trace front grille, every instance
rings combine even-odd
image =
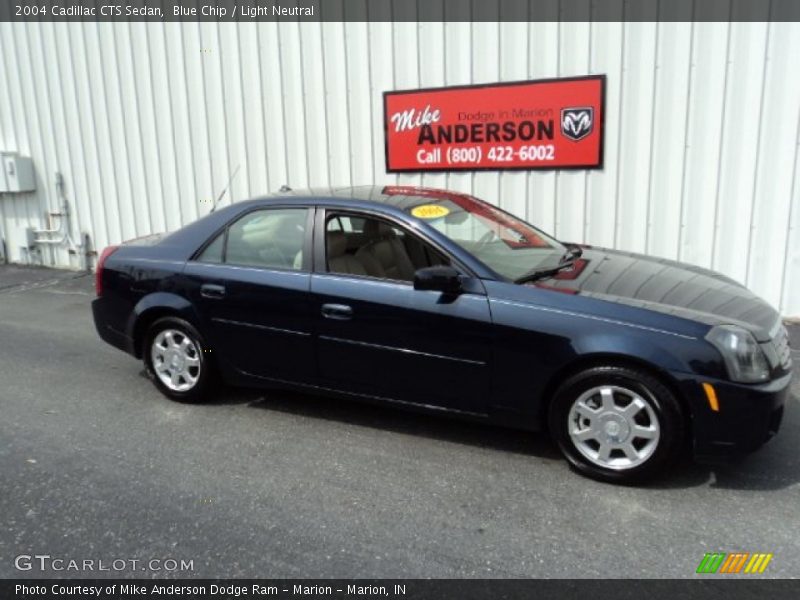
[[[778,363],[782,369],[787,370],[791,368],[791,349],[789,343],[789,335],[785,326],[781,325],[777,333],[774,337],[772,341],[777,357]]]

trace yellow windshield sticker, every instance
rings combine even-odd
[[[425,205],[421,205],[414,207],[411,211],[412,216],[423,219],[436,219],[444,217],[448,215],[450,211],[447,207],[435,204],[429,204]]]

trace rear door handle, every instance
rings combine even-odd
[[[203,284],[200,289],[201,296],[206,298],[213,299],[220,299],[225,296],[226,290],[224,286],[212,284]]]
[[[350,306],[339,304],[323,304],[321,309],[322,315],[326,318],[337,320],[348,320],[352,318],[353,314],[353,310]]]

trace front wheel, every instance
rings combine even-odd
[[[685,433],[680,406],[674,394],[659,380],[646,372],[630,368],[610,366],[602,366],[589,369],[572,376],[561,385],[554,397],[549,416],[550,431],[566,458],[577,471],[595,479],[612,482],[630,482],[654,475],[675,459],[680,450]]]
[[[145,365],[157,388],[169,398],[184,402],[199,402],[205,399],[210,391],[213,379],[212,365],[207,358],[205,345],[202,337],[196,329],[185,320],[173,317],[165,317],[155,321],[148,330],[144,355]]]

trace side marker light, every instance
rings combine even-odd
[[[719,404],[715,389],[710,383],[703,383],[702,385],[707,397],[708,403],[712,411],[719,412]]]

